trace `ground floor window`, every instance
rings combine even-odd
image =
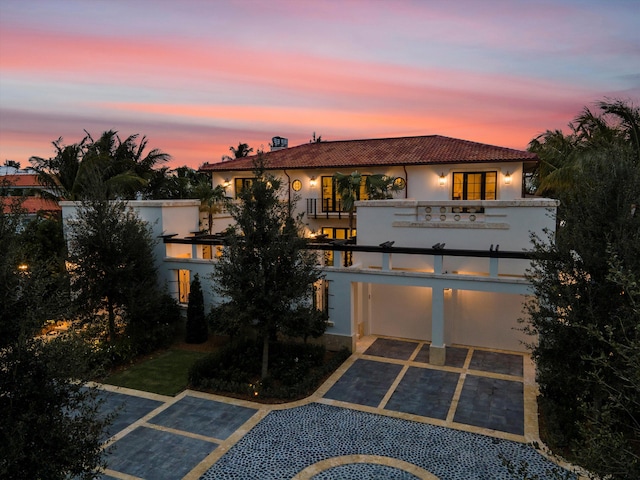
[[[329,286],[329,281],[325,280],[320,280],[313,284],[313,307],[318,310],[325,312],[328,312]]]
[[[179,303],[186,304],[188,303],[190,290],[190,271],[181,269],[178,272],[178,299]]]
[[[346,240],[356,235],[356,230],[352,229],[350,234],[348,228],[323,227],[321,231],[324,236],[325,234],[327,239]],[[324,258],[324,266],[333,266],[334,252],[332,251],[325,251]],[[344,266],[352,266],[352,252],[345,252]]]

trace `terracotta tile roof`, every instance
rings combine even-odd
[[[305,169],[329,167],[362,167],[383,165],[388,166],[464,163],[472,163],[538,161],[538,157],[534,153],[441,136],[426,136],[322,142],[318,143],[310,143],[271,152],[265,152],[264,157],[267,169]],[[215,171],[252,170],[255,156],[215,163],[206,163],[199,169],[203,171]]]
[[[18,187],[40,187],[42,186],[38,179],[36,174],[10,174],[0,176],[0,180],[6,181],[13,186]]]
[[[0,202],[2,205],[3,213],[7,214],[12,212],[11,206],[22,201],[21,206],[28,214],[35,214],[41,211],[53,212],[57,212],[61,211],[61,207],[54,201],[42,198],[29,196],[31,197],[0,197]]]

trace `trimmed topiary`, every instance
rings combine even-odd
[[[187,311],[186,334],[185,341],[188,343],[197,344],[206,342],[208,339],[208,327],[204,309],[204,300],[201,285],[198,274],[196,274],[191,284]]]

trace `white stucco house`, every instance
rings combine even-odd
[[[328,310],[330,324],[324,339],[328,346],[354,348],[358,338],[369,334],[430,341],[430,362],[444,364],[445,346],[457,344],[524,352],[524,336],[516,327],[529,286],[524,274],[529,262],[525,253],[530,247],[530,233],[555,232],[556,200],[525,196],[525,182],[539,159],[532,153],[439,136],[394,138],[311,143],[287,148],[285,139],[273,138],[277,148],[263,154],[266,168],[284,182],[283,201],[297,199],[295,213],[301,213],[312,247],[325,250],[325,281],[316,294],[317,305]],[[221,242],[213,237],[196,233],[209,227],[198,210],[199,201],[135,201],[130,203],[162,239],[156,250],[162,279],[181,302],[187,302],[189,280],[198,272],[203,281],[211,271]],[[348,215],[341,210],[340,199],[331,180],[335,172],[349,174],[355,172],[393,176],[402,188],[389,200],[365,200],[356,203],[356,231],[348,231]],[[201,170],[211,173],[213,185],[223,185],[232,199],[252,178],[254,156],[201,166]],[[221,232],[232,222],[225,212],[214,215],[212,232]],[[210,289],[205,286],[205,301],[216,302]],[[64,214],[71,205],[62,204]]]

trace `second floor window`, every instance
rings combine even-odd
[[[496,200],[497,171],[491,172],[453,172],[453,187],[452,200]]]
[[[332,176],[322,176],[322,212],[337,212],[342,211],[342,202],[340,194],[337,190],[334,180]],[[356,200],[368,200],[368,194],[366,188],[366,181],[367,175],[362,175],[360,187],[356,195]]]

